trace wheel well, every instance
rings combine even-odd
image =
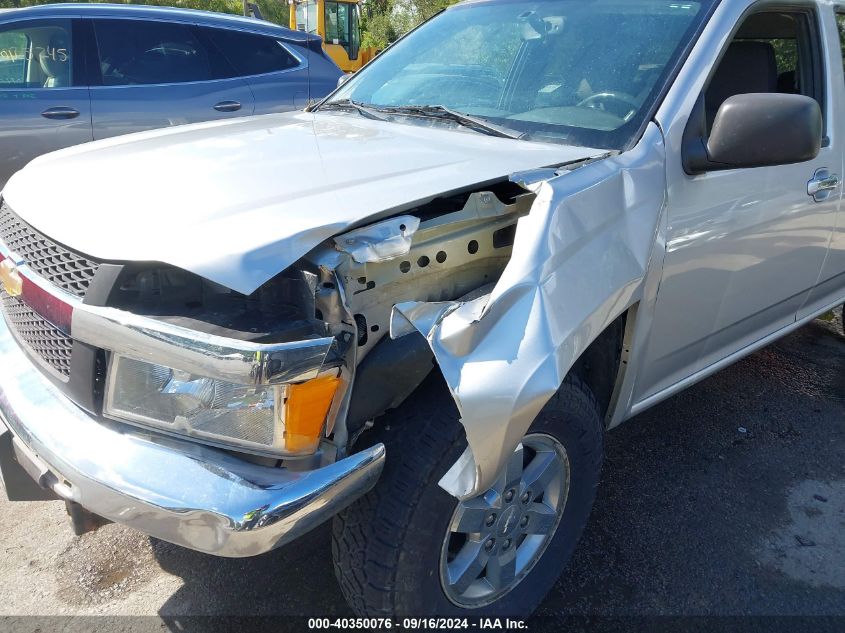
[[[439,371],[426,340],[420,335],[408,335],[396,340],[387,339],[380,342],[359,366],[352,395],[347,423],[350,436],[357,437],[367,421],[382,415],[387,411],[397,406],[419,386],[432,369]],[[625,356],[625,343],[629,314],[634,314],[636,309],[632,308],[618,317],[597,336],[569,370],[589,387],[596,399],[600,415],[605,418],[609,410]],[[396,366],[402,366],[405,370],[397,373]]]
[[[573,365],[570,371],[579,377],[590,389],[594,395],[602,416],[606,417],[613,397],[622,362],[625,343],[625,336],[629,310],[619,316],[598,335]]]

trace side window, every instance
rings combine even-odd
[[[837,23],[840,40],[843,62],[843,66],[845,66],[845,13],[837,13],[836,16]]]
[[[180,83],[212,80],[213,74],[207,53],[188,26],[176,23],[127,20],[97,20],[94,24],[102,80],[104,86],[121,86]]]
[[[304,0],[304,2],[296,2],[296,18],[297,30],[305,31],[315,35],[318,31],[317,8],[317,4],[316,0]]]
[[[763,92],[799,94],[815,98],[822,104],[823,94],[821,61],[816,36],[816,19],[812,12],[771,12],[756,13],[747,18],[730,44],[712,78],[705,94],[705,106],[709,128],[721,104],[732,95]]]
[[[349,55],[350,59],[357,59],[360,48],[360,42],[361,36],[359,20],[358,5],[351,5],[349,13],[350,15],[350,40]]]
[[[296,67],[301,63],[282,46],[280,42],[272,37],[237,31],[218,29],[206,29],[205,31],[222,52],[239,76],[251,76],[281,71]]]
[[[71,21],[67,20],[46,20],[11,24],[0,27],[0,89],[21,89],[69,87],[73,85]]]

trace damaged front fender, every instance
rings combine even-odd
[[[394,305],[390,326],[394,339],[415,329],[425,335],[456,402],[466,434],[469,448],[439,484],[458,499],[472,498],[490,487],[542,408],[558,389],[573,363],[607,325],[639,300],[648,275],[661,274],[662,250],[654,249],[665,204],[666,184],[663,141],[659,129],[652,123],[634,150],[568,171],[515,174],[511,179],[536,193],[530,212],[518,221],[511,259],[489,295],[448,302],[405,302]]]

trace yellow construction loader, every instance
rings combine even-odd
[[[359,0],[289,0],[291,7],[289,28],[319,35],[323,38],[323,45],[326,52],[344,72],[356,72],[376,55],[376,49],[361,47],[360,12]]]

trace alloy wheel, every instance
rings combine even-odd
[[[491,603],[508,593],[530,572],[550,543],[560,523],[569,490],[570,466],[566,450],[558,440],[546,434],[532,434],[526,436],[509,460],[505,470],[491,489],[478,497],[459,503],[450,522],[441,551],[440,573],[443,590],[451,602],[465,608],[477,608]]]

